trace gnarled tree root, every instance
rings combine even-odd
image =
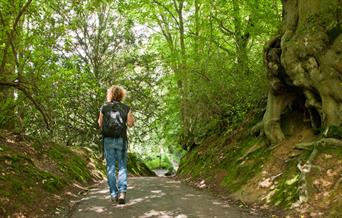
[[[298,201],[293,204],[292,207],[297,207],[303,203],[308,201],[309,194],[308,193],[307,179],[307,174],[309,174],[313,168],[320,170],[320,168],[319,167],[312,164],[312,162],[317,155],[318,154],[318,150],[315,148],[313,148],[313,149],[310,156],[307,161],[303,164],[302,165],[300,161],[297,165],[298,170],[300,171],[299,180],[299,188],[298,186],[299,197]]]
[[[295,144],[295,148],[303,150],[312,150],[313,147],[333,147],[338,148],[338,147],[342,148],[342,140],[337,139],[333,138],[323,138],[317,141],[305,143],[300,143],[296,145]]]
[[[316,166],[312,164],[312,162],[319,152],[318,153],[318,148],[321,147],[329,147],[338,148],[338,147],[342,148],[342,140],[337,139],[333,138],[322,138],[322,139],[312,142],[304,143],[300,143],[296,145],[295,144],[295,148],[303,150],[310,150],[312,151],[310,156],[307,161],[303,164],[300,161],[297,165],[298,170],[299,168],[300,174],[298,191],[299,193],[299,198],[297,202],[292,205],[292,207],[296,207],[305,202],[307,202],[308,198],[307,178],[306,180],[306,178],[308,173],[310,173],[312,169],[316,168],[316,169],[320,170],[319,166]]]

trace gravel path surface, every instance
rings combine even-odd
[[[108,192],[107,183],[103,182],[97,187],[93,189],[83,198],[78,202],[73,211],[71,217],[76,218],[115,217],[119,218],[134,217],[138,218],[155,217],[175,217],[180,218],[201,217],[205,218],[212,217],[241,218],[254,218],[260,216],[247,213],[223,200],[214,196],[210,193],[203,191],[197,190],[178,181],[163,177],[131,177],[129,180],[127,195],[127,200],[125,205],[121,205],[113,204],[110,200]]]

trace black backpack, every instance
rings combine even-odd
[[[121,104],[117,102],[112,102],[108,105],[110,108],[110,110],[106,111],[104,115],[103,116],[103,124],[102,133],[104,137],[112,137],[116,138],[121,137],[125,137],[126,130],[127,128],[126,124],[127,116]]]

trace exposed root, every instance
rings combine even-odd
[[[263,141],[259,142],[255,144],[250,148],[247,151],[243,156],[238,159],[238,162],[241,162],[248,156],[252,153],[265,146],[267,144]]]
[[[261,135],[263,134],[263,130],[264,126],[263,121],[261,121],[259,122],[251,128],[250,133],[252,135],[259,135],[257,134]]]
[[[323,138],[317,141],[305,143],[300,143],[296,145],[295,144],[295,148],[303,150],[312,150],[313,147],[329,147],[327,146],[334,147],[341,147],[342,149],[342,140],[337,139],[333,138]]]
[[[304,203],[308,201],[307,175],[311,172],[312,169],[316,169],[320,170],[320,167],[318,166],[313,165],[312,162],[319,152],[318,153],[318,148],[321,147],[341,147],[342,149],[342,140],[337,139],[333,138],[323,138],[317,141],[305,143],[300,143],[295,146],[295,148],[305,150],[312,150],[310,156],[307,161],[303,164],[300,161],[297,165],[297,169],[298,168],[300,172],[300,176],[299,181],[300,185],[298,189],[299,194],[299,198],[297,202],[295,202],[292,206],[292,208],[297,207]],[[341,179],[336,183],[338,184],[342,179]]]
[[[301,164],[301,162],[300,162],[296,165],[300,172],[300,176],[299,181],[300,185],[298,189],[299,195],[299,200],[292,205],[292,208],[300,206],[303,202],[304,203],[308,201],[308,197],[307,178],[306,180],[307,174],[309,174],[313,168],[320,169],[319,167],[312,164],[312,162],[317,155],[318,154],[318,150],[315,148],[314,148],[309,158],[305,163],[306,164]]]
[[[335,184],[333,189],[336,190],[342,181],[342,173],[341,176],[339,179]]]

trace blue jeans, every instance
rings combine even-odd
[[[107,177],[111,196],[114,197],[119,193],[127,191],[127,152],[126,145],[125,141],[121,138],[110,138],[106,137],[104,140],[104,149],[106,161]],[[118,187],[116,180],[116,162],[118,162]]]

